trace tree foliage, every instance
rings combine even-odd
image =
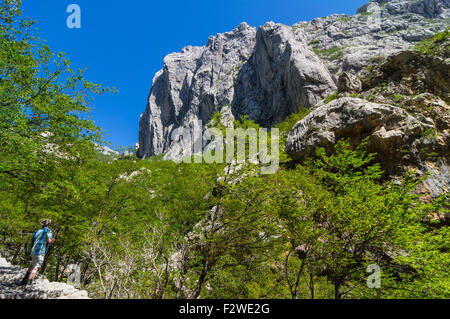
[[[428,203],[413,192],[419,181],[409,175],[399,184],[382,181],[380,166],[374,162],[375,155],[366,153],[366,140],[354,150],[347,141],[339,141],[331,154],[319,148],[314,157],[294,167],[285,163],[275,175],[261,175],[260,166],[252,162],[221,164],[176,164],[157,157],[139,161],[131,151],[115,156],[100,155],[94,143],[101,143],[101,131],[90,118],[92,95],[110,91],[83,79],[83,71],[73,71],[63,54],[54,54],[32,31],[33,22],[20,19],[20,11],[13,1],[3,0],[0,5],[0,249],[2,254],[17,264],[28,265],[28,241],[40,218],[52,218],[57,239],[48,254],[42,272],[52,280],[66,280],[68,266],[75,263],[81,267],[81,284],[95,296],[101,298],[444,298],[450,297],[449,258],[449,229],[434,218],[436,214],[448,213],[448,194]],[[366,284],[368,266],[374,264],[381,268],[381,288],[371,290]],[[308,113],[305,109],[278,125],[283,143],[295,124]],[[259,130],[259,126],[247,118],[234,122],[235,128]],[[211,121],[218,129],[225,131],[218,114]],[[289,161],[285,152],[281,152],[282,162]]]

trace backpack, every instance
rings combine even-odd
[[[31,241],[30,252],[31,255],[40,255],[35,253],[35,252],[38,247],[34,247],[42,240],[44,240],[48,232],[48,228],[43,228],[43,230],[38,239],[37,236],[37,235],[40,229],[36,231],[35,232]],[[42,246],[46,244],[47,243],[42,242],[42,244],[39,248],[39,252],[43,251],[42,250]]]

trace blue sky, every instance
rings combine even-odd
[[[203,0],[164,0],[160,1],[140,0],[22,0],[24,15],[38,21],[39,34],[55,52],[66,52],[74,68],[87,67],[86,78],[90,81],[117,88],[120,93],[101,96],[95,99],[93,117],[96,124],[106,131],[105,140],[111,143],[113,147],[134,145],[138,139],[138,125],[140,113],[144,111],[153,76],[162,66],[164,56],[170,53],[179,51],[186,45],[205,45],[209,36],[232,30],[243,21],[255,27],[270,21],[291,25],[297,22],[336,13],[354,14],[357,8],[369,0],[229,0],[225,1]],[[69,15],[66,11],[67,6],[72,3],[81,6],[81,29],[68,29],[65,21]]]

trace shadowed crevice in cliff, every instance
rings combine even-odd
[[[258,30],[256,37],[256,45],[253,53],[249,60],[243,65],[235,82],[236,91],[232,105],[233,115],[237,118],[244,114],[248,116],[253,120],[265,127],[271,127],[281,122],[290,115],[299,111],[301,107],[311,108],[337,89],[328,70],[318,56],[303,42],[297,39],[291,27],[273,23],[268,23]]]

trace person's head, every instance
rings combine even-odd
[[[41,224],[43,227],[47,227],[51,225],[51,220],[49,219],[44,219],[41,223]]]

